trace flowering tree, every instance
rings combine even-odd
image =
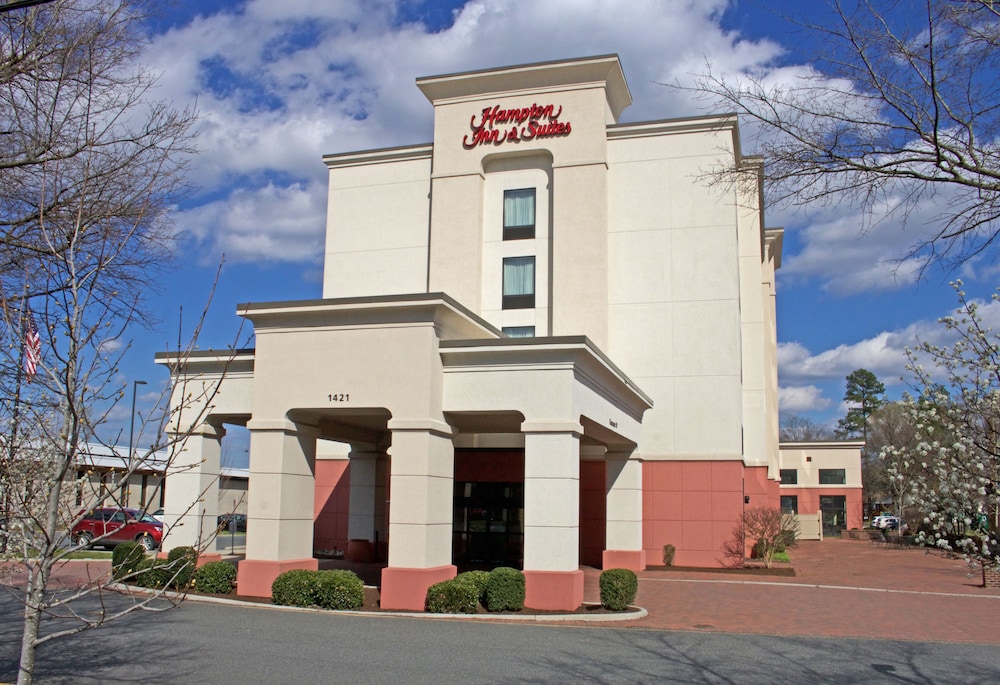
[[[909,365],[918,395],[903,401],[915,431],[915,446],[909,447],[887,446],[882,453],[891,460],[890,476],[897,484],[909,478],[908,494],[914,507],[924,513],[917,539],[920,543],[963,554],[968,560],[984,564],[1000,564],[998,537],[1000,509],[1000,335],[985,326],[977,302],[966,299],[960,281],[953,284],[961,304],[954,315],[940,320],[948,332],[958,339],[949,347],[923,343],[908,352]],[[1000,302],[999,291],[992,298]]]

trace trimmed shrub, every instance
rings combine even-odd
[[[665,566],[672,566],[674,559],[676,550],[675,546],[671,544],[666,544],[668,545],[664,545],[663,552],[663,561]]]
[[[114,579],[119,580],[124,579],[131,580],[130,575],[134,573],[139,565],[146,557],[144,548],[138,542],[124,542],[114,547],[112,554],[112,575]]]
[[[141,587],[156,589],[161,589],[166,587],[170,581],[173,575],[167,566],[167,561],[151,557],[146,557],[137,565],[135,570],[136,574],[133,583]]]
[[[201,592],[212,594],[228,594],[232,593],[237,575],[237,569],[231,564],[224,561],[212,561],[196,569],[193,579],[195,589]]]
[[[364,589],[363,582],[354,572],[346,570],[326,570],[316,572],[314,583],[314,603],[323,608],[337,610],[357,610],[361,608],[364,602]]]
[[[600,576],[599,581],[601,603],[606,609],[614,611],[622,611],[628,608],[634,602],[638,587],[637,576],[632,570],[617,568],[603,571]]]
[[[474,583],[467,580],[461,580],[456,578],[437,583],[428,588],[425,603],[426,611],[433,613],[477,613],[479,605],[478,591]]]
[[[316,578],[316,572],[303,569],[294,569],[281,574],[272,582],[272,603],[280,605],[306,607],[313,605],[314,601]]]
[[[486,590],[486,607],[489,612],[510,611],[519,611],[524,608],[525,594],[525,579],[522,571],[509,567],[498,567],[489,573]]]
[[[470,583],[476,588],[477,594],[477,600],[485,605],[485,594],[490,572],[479,570],[474,570],[461,573],[456,576],[457,581]]]
[[[198,553],[194,547],[188,546],[180,546],[170,550],[167,557],[167,566],[172,578],[171,586],[176,589],[185,589],[190,586],[197,565]]]

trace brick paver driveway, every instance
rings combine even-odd
[[[647,628],[759,633],[763,634],[856,637],[1000,644],[1000,590],[982,588],[981,571],[972,572],[964,561],[917,548],[900,549],[879,547],[866,542],[831,539],[820,542],[804,541],[789,551],[796,577],[734,575],[703,572],[649,571],[641,573],[637,603],[649,610],[649,616],[631,625]],[[598,571],[587,573],[587,600],[596,600],[599,595],[596,583]]]

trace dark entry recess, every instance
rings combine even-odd
[[[524,490],[522,482],[466,482],[456,481],[454,493],[453,558],[456,565],[468,568],[506,566],[521,568],[523,564],[523,532]]]

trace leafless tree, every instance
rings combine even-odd
[[[176,249],[168,210],[183,192],[185,164],[193,150],[190,130],[195,114],[153,99],[154,78],[135,62],[146,40],[142,24],[146,3],[124,0],[57,0],[51,4],[0,14],[0,299],[5,332],[0,357],[0,425],[4,425],[2,491],[6,525],[0,533],[18,572],[18,582],[5,584],[24,605],[18,684],[33,681],[37,647],[55,639],[101,625],[125,613],[157,608],[156,595],[130,595],[126,602],[76,602],[85,597],[102,597],[116,586],[110,576],[93,577],[75,589],[62,591],[50,586],[54,572],[73,550],[66,534],[95,503],[121,504],[121,491],[91,491],[76,472],[86,466],[85,446],[100,441],[104,424],[126,391],[118,366],[128,347],[126,336],[131,325],[149,323],[142,302]],[[199,412],[209,412],[215,387],[164,390],[188,399],[144,420],[139,433],[156,433],[154,445],[133,459],[129,472],[142,468],[154,452],[175,453],[187,435],[163,431],[181,410],[194,426]],[[183,359],[194,343],[178,341],[177,357]],[[42,632],[42,617],[63,619],[45,623],[49,631]]]
[[[797,537],[799,530],[798,519],[792,514],[782,513],[780,509],[763,506],[754,506],[745,508],[729,539],[722,545],[726,563],[734,567],[743,567],[749,550],[755,558],[761,559],[767,568],[771,567],[775,554],[781,551]]]
[[[817,423],[808,418],[793,414],[781,414],[780,421],[779,437],[782,442],[801,442],[834,440],[834,432],[828,427]]]
[[[940,215],[929,237],[917,237],[910,256],[955,266],[992,248],[1000,230],[1000,78],[1000,5],[991,0],[828,0],[809,4],[810,21],[784,16],[798,28],[800,45],[813,46],[807,68],[789,68],[775,63],[756,73],[723,74],[709,66],[691,88],[717,107],[733,108],[758,135],[770,201],[802,205],[851,203],[861,211],[865,228],[887,215],[905,222],[915,209],[932,205]],[[738,184],[747,180],[736,168],[719,170],[715,180]]]

